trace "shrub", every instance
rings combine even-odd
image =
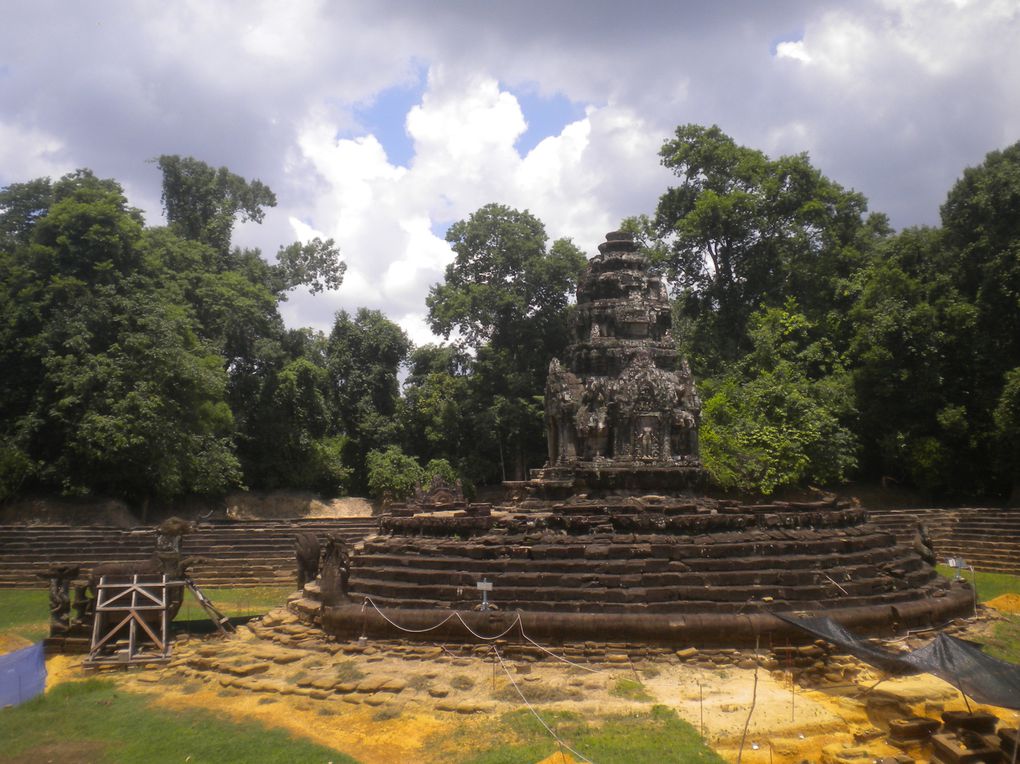
[[[412,495],[415,488],[423,479],[424,471],[414,458],[405,454],[396,446],[390,446],[384,451],[373,450],[368,453],[366,461],[369,491],[376,498],[387,496],[395,500],[402,500]]]

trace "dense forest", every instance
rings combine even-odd
[[[189,157],[159,157],[166,226],[147,226],[118,183],[87,171],[8,185],[0,197],[0,500],[31,492],[121,497],[133,502],[195,494],[216,495],[238,487],[400,495],[429,473],[462,478],[468,487],[522,477],[545,459],[541,398],[548,361],[568,343],[572,295],[586,256],[567,239],[550,242],[542,222],[530,213],[490,203],[447,230],[454,259],[426,299],[430,325],[447,342],[414,348],[401,328],[376,309],[337,313],[330,333],[285,327],[278,308],[292,288],[337,289],[345,276],[341,254],[331,240],[283,245],[272,263],[259,251],[232,246],[232,228],[241,220],[259,221],[276,200],[270,188]],[[736,143],[718,128],[684,125],[661,147],[660,160],[677,178],[652,212],[623,220],[672,287],[675,339],[690,361],[703,397],[702,458],[721,487],[768,494],[784,486],[836,485],[851,478],[894,481],[934,497],[1007,496],[1020,483],[1020,144],[988,154],[982,165],[965,170],[941,207],[941,226],[896,230],[860,195],[823,176],[803,154],[775,159]]]

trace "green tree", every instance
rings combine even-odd
[[[476,425],[477,434],[491,433],[495,436],[491,446],[501,467],[500,476],[523,479],[528,462],[540,462],[544,453],[540,404],[534,399],[544,386],[545,372],[550,358],[561,353],[568,339],[567,300],[585,263],[584,255],[567,239],[559,239],[547,248],[548,237],[541,222],[527,211],[521,212],[499,204],[489,204],[449,228],[446,238],[455,252],[454,262],[447,266],[444,283],[433,285],[426,300],[431,328],[448,339],[455,331],[465,343],[475,349],[472,384],[474,399],[487,402]]]
[[[360,308],[353,318],[344,311],[338,312],[326,346],[326,363],[338,418],[347,440],[345,460],[352,470],[352,485],[360,490],[368,486],[366,458],[369,452],[396,443],[400,436],[396,418],[399,390],[397,375],[410,350],[411,344],[404,331],[379,311]]]
[[[680,185],[668,189],[660,199],[653,226],[638,218],[629,222],[643,237],[645,246],[663,266],[677,294],[683,320],[676,326],[683,344],[690,349],[696,372],[714,374],[750,349],[748,319],[761,305],[780,306],[791,296],[822,334],[840,331],[841,318],[849,304],[840,287],[861,264],[872,240],[889,232],[883,215],[865,224],[866,201],[862,195],[845,190],[815,169],[804,154],[771,160],[758,150],[739,146],[716,126],[682,125],[660,151],[661,162],[681,179]]]
[[[261,222],[264,217],[264,208],[276,206],[276,195],[259,180],[248,181],[223,167],[216,169],[197,159],[175,155],[162,155],[155,161],[163,176],[162,199],[168,225],[175,233],[183,238],[208,244],[215,252],[225,255],[229,251],[232,231],[236,220]]]
[[[470,376],[471,357],[454,346],[430,344],[417,348],[411,353],[398,410],[405,450],[423,460],[444,459],[456,464],[460,470],[474,474],[470,466],[477,451],[474,402],[471,397]]]
[[[403,500],[411,496],[416,488],[422,481],[425,473],[420,465],[414,458],[403,453],[398,446],[392,445],[383,450],[370,450],[366,456],[367,486],[372,496],[380,499]]]
[[[866,456],[865,475],[888,476],[932,492],[965,488],[975,477],[969,455],[972,434],[965,411],[959,404],[970,399],[974,380],[976,318],[974,307],[957,288],[952,255],[945,249],[943,232],[937,229],[909,229],[883,243],[875,262],[855,277],[857,300],[849,315],[856,330],[849,350],[854,360],[854,382],[860,415],[860,432]]]
[[[856,441],[847,423],[854,415],[851,382],[842,360],[826,340],[811,341],[812,326],[791,298],[783,308],[767,308],[754,315],[751,322],[752,351],[724,376],[710,381],[702,389],[706,396],[701,431],[702,459],[714,481],[723,487],[748,490],[768,495],[780,487],[813,482],[828,484],[843,482],[856,464]]]
[[[110,493],[136,499],[192,492],[216,492],[236,483],[240,474],[232,446],[232,416],[224,398],[226,376],[219,356],[204,345],[196,333],[190,306],[177,302],[175,289],[164,289],[167,274],[157,251],[149,248],[139,212],[128,207],[120,187],[113,181],[96,179],[89,171],[77,171],[53,184],[49,207],[26,219],[32,223],[0,257],[0,279],[5,320],[0,328],[0,351],[7,373],[0,391],[0,424],[6,441],[21,455],[14,463],[29,464],[35,482],[71,493]]]
[[[175,281],[184,299],[192,305],[202,338],[218,350],[228,373],[228,397],[237,422],[239,448],[247,484],[259,488],[310,487],[332,494],[342,490],[350,474],[337,455],[349,447],[336,424],[335,400],[329,388],[324,339],[286,330],[277,307],[288,291],[304,284],[312,293],[339,288],[346,268],[333,241],[316,239],[279,248],[276,264],[267,263],[258,250],[230,250],[230,237],[236,220],[263,220],[264,208],[276,205],[275,194],[260,181],[247,181],[224,168],[215,169],[198,159],[164,155],[157,162],[163,173],[163,201],[168,223],[160,245],[172,253]]]

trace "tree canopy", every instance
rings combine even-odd
[[[86,171],[10,184],[0,192],[0,501],[24,490],[120,496],[136,501],[194,493],[217,494],[238,486],[402,495],[433,473],[472,485],[521,478],[544,461],[542,395],[548,364],[568,343],[572,295],[586,258],[567,238],[550,242],[543,223],[530,212],[490,203],[449,227],[446,237],[454,258],[425,301],[429,324],[447,342],[415,348],[401,328],[378,310],[339,311],[329,331],[285,327],[278,305],[298,286],[315,293],[341,287],[346,267],[333,240],[285,243],[273,258],[231,245],[238,221],[260,221],[277,199],[266,185],[189,157],[159,156],[167,226],[148,226],[116,182]],[[774,158],[737,143],[716,126],[680,125],[658,156],[676,177],[653,211],[623,221],[673,288],[674,339],[693,366],[703,396],[702,457],[714,480],[724,487],[767,494],[787,486],[839,483],[850,478],[893,480],[942,497],[1020,495],[1020,145],[989,153],[948,191],[939,226],[893,231],[881,213],[868,213],[865,197],[825,177],[804,154]]]

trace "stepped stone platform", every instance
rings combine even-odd
[[[870,515],[877,525],[895,534],[906,544],[913,536],[920,521],[927,526],[938,560],[943,563],[949,557],[963,558],[978,571],[996,572],[1020,575],[1020,509],[1003,509],[983,507],[950,508],[919,508],[880,510],[871,510]]]
[[[294,535],[300,531],[311,531],[322,537],[328,533],[336,535],[353,545],[377,530],[377,518],[330,518],[200,524],[197,531],[186,536],[183,547],[184,554],[206,558],[210,562],[192,567],[191,576],[203,586],[251,586],[292,584],[295,576]],[[44,588],[47,582],[36,575],[58,565],[81,565],[81,578],[87,578],[92,567],[101,563],[142,561],[152,557],[155,537],[152,527],[122,528],[43,525],[0,525],[0,588]]]
[[[639,640],[649,643],[716,645],[753,644],[757,634],[797,638],[770,611],[829,614],[853,630],[889,634],[903,629],[935,626],[973,611],[973,594],[968,586],[951,585],[890,532],[868,521],[866,512],[835,501],[749,505],[731,501],[650,496],[642,498],[577,498],[542,509],[512,506],[467,505],[460,511],[411,510],[380,520],[380,535],[366,539],[351,571],[350,604],[327,602],[321,616],[323,627],[340,637],[393,636],[392,626],[373,608],[361,608],[364,597],[411,629],[434,625],[450,610],[459,610],[477,630],[490,635],[509,627],[520,613],[529,635],[549,640]],[[472,639],[463,626],[452,620],[430,638]],[[479,612],[478,581],[494,583],[489,598],[499,611]]]

